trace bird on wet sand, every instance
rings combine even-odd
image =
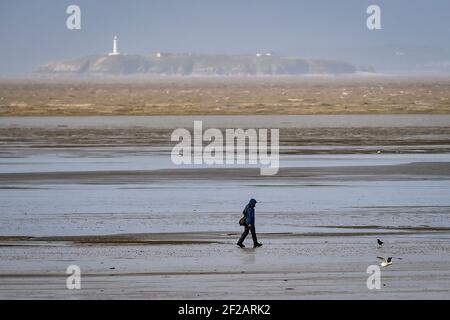
[[[390,265],[392,265],[392,257],[388,257],[387,259],[383,257],[376,257],[381,260],[382,260],[381,265],[380,263],[381,267],[386,267]]]
[[[377,257],[379,259],[383,261],[380,264],[381,267],[387,267],[391,265],[392,265],[393,262],[392,261],[393,257],[388,257],[387,259],[383,257],[379,257],[381,256]],[[395,259],[402,260],[402,258],[401,258],[397,258]]]
[[[382,246],[384,242],[383,242],[379,239],[377,239],[377,242],[380,247]]]

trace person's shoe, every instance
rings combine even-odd
[[[264,244],[260,243],[255,243],[254,246],[254,248],[260,247]]]
[[[245,246],[245,245],[241,243],[237,243],[238,246],[242,248],[246,247]]]

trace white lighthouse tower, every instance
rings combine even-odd
[[[120,55],[120,54],[117,49],[118,48],[117,44],[118,40],[117,36],[114,36],[113,41],[113,52],[109,53],[109,56],[113,56]]]

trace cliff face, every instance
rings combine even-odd
[[[98,56],[90,56],[68,61],[58,61],[50,62],[39,67],[36,71],[37,73],[58,74],[143,74],[168,75],[292,75],[315,74],[350,74],[356,72],[356,68],[348,63],[339,61],[312,59],[306,59],[291,57],[240,55],[212,55],[190,54],[166,54],[161,56],[153,55],[146,56],[136,55]]]

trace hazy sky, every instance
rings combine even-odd
[[[341,59],[359,65],[372,65],[382,72],[423,71],[450,71],[450,0],[327,0],[154,0],[0,0],[0,75],[30,73],[40,64],[49,60],[71,58],[92,54],[108,53],[111,49],[113,35],[119,35],[119,48],[120,52],[142,54],[151,52],[250,53],[261,51],[272,51],[281,55]],[[371,3],[381,6],[382,30],[369,31],[366,26],[366,9]],[[81,30],[67,30],[66,25],[66,7],[74,3],[81,7]]]

